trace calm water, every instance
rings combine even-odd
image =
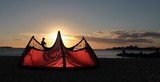
[[[119,56],[117,56],[115,55],[122,52],[120,51],[122,50],[94,50],[94,51],[96,54],[98,58],[123,58]],[[21,56],[21,54],[22,54],[24,49],[9,48],[0,48],[0,56]],[[139,50],[126,50],[127,53],[138,53],[141,51]],[[155,51],[150,51],[144,50],[143,53],[151,53]]]

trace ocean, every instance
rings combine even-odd
[[[94,50],[94,51],[98,58],[123,58],[121,56],[117,56],[117,54],[122,52],[122,50]],[[24,50],[23,48],[0,48],[0,56],[21,56]],[[139,50],[126,50],[127,53],[138,53],[141,51]],[[151,50],[153,51],[143,50],[143,53],[151,53],[156,51]]]

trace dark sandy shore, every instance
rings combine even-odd
[[[160,82],[160,59],[134,59],[136,58],[130,59],[114,59],[100,58],[100,65],[98,68],[81,70],[49,70],[39,69],[41,70],[32,69],[22,68],[18,66],[19,57],[9,57],[1,56],[0,59],[0,82]]]

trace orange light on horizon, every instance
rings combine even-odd
[[[48,34],[47,34],[46,38],[47,46],[49,47],[53,46],[56,40],[57,36],[57,32],[53,32]],[[63,42],[66,47],[70,47],[74,45],[72,44],[75,43],[71,41],[75,40],[73,41],[77,40],[73,37],[72,36],[68,36],[62,33],[61,36]]]

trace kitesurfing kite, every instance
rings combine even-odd
[[[61,37],[60,31],[58,31],[57,39],[56,40],[53,46],[50,48],[45,49],[34,37],[33,35],[32,38],[31,38],[22,55],[20,61],[20,65],[24,67],[42,68],[54,68],[61,69],[78,68],[90,68],[98,66],[99,62],[98,63],[98,59],[94,52],[84,37],[82,39],[79,43],[74,46],[70,48],[66,48],[64,45],[62,40]]]

